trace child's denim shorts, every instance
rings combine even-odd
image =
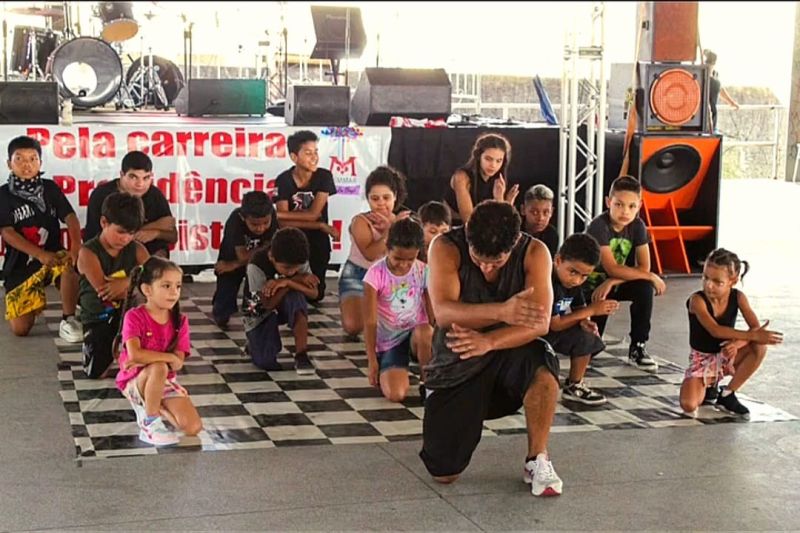
[[[354,296],[363,297],[363,280],[366,274],[367,270],[347,260],[342,267],[339,280],[339,294],[340,302],[346,298]]]

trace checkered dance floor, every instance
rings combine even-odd
[[[203,420],[204,429],[197,437],[183,437],[178,446],[157,448],[140,441],[134,413],[111,379],[90,381],[82,374],[80,344],[66,344],[57,335],[61,304],[52,301],[44,313],[59,352],[58,374],[62,398],[70,420],[78,459],[100,457],[261,448],[300,445],[362,443],[417,439],[421,437],[423,409],[414,378],[409,397],[402,405],[389,402],[367,383],[367,361],[363,343],[347,342],[339,325],[339,308],[334,295],[310,310],[309,353],[317,369],[316,375],[298,376],[293,369],[291,332],[283,327],[284,352],[279,360],[284,366],[284,371],[266,372],[256,368],[244,354],[245,336],[240,320],[232,319],[230,331],[223,332],[211,322],[211,298],[193,298],[181,301],[181,310],[189,316],[193,349],[178,379],[188,391]],[[606,352],[597,355],[585,377],[588,385],[605,393],[610,402],[594,408],[567,401],[559,401],[552,432],[565,432],[676,426],[693,426],[739,421],[708,406],[701,407],[696,419],[682,415],[677,400],[683,369],[663,360],[656,376],[627,365],[622,358]],[[484,436],[525,433],[525,417],[521,413],[485,423]],[[740,395],[751,411],[750,423],[797,419],[786,412]],[[569,359],[561,357],[562,376],[569,370]]]

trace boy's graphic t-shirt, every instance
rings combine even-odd
[[[586,306],[586,302],[582,290],[582,286],[578,286],[571,289],[566,288],[561,282],[557,274],[554,269],[552,276],[552,283],[554,295],[552,316],[562,316],[570,314],[575,310]]]
[[[242,246],[249,250],[257,248],[263,244],[269,243],[274,235],[278,231],[279,225],[274,210],[271,215],[271,225],[264,233],[259,235],[251,232],[241,214],[241,208],[235,208],[225,223],[222,241],[220,245],[218,260],[223,261],[229,261],[238,259],[235,250],[237,246]]]
[[[427,288],[428,267],[417,259],[408,273],[403,276],[395,276],[389,269],[386,258],[383,258],[369,268],[363,281],[373,287],[377,293],[377,311],[378,317],[376,351],[383,352],[401,343],[405,338],[408,332],[417,326],[429,322],[424,295]]]
[[[126,385],[131,379],[135,379],[144,367],[138,366],[125,370],[125,363],[130,358],[125,343],[132,338],[138,338],[142,349],[160,352],[166,352],[177,334],[177,342],[173,351],[181,351],[188,357],[191,349],[188,319],[185,315],[181,315],[180,324],[177,332],[171,320],[165,324],[161,324],[155,321],[146,309],[145,304],[141,306],[128,310],[123,318],[122,333],[122,342],[119,360],[119,370],[115,381],[119,390],[124,391]],[[175,379],[176,373],[170,369],[167,376],[169,380]]]
[[[7,184],[0,187],[0,227],[11,227],[28,241],[44,250],[54,252],[64,248],[61,243],[60,222],[64,222],[68,215],[74,213],[74,209],[58,185],[50,179],[42,179],[46,212],[40,211],[35,204],[11,193]],[[5,243],[6,250],[2,270],[6,277],[10,272],[23,269],[30,265],[30,274],[34,273],[41,266],[37,260]]]
[[[332,173],[327,169],[319,168],[312,174],[311,179],[307,187],[299,189],[293,178],[294,166],[278,175],[276,179],[276,186],[277,190],[276,201],[287,200],[289,211],[308,210],[311,206],[317,193],[322,192],[332,196],[337,192]],[[328,206],[327,201],[321,212],[320,221],[328,223]]]
[[[635,266],[635,253],[631,253],[639,246],[649,244],[649,236],[644,221],[638,217],[617,233],[612,227],[609,212],[606,211],[594,219],[589,225],[586,232],[597,240],[600,247],[609,246],[618,265]],[[588,282],[590,287],[594,288],[601,284],[607,277],[601,263],[590,276]]]

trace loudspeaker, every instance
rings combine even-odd
[[[631,171],[641,181],[643,206],[641,212],[651,237],[651,248],[655,270],[659,273],[666,272],[688,274],[701,271],[703,261],[709,252],[716,247],[719,205],[719,192],[721,173],[721,136],[660,136],[647,134],[634,136],[631,152]]]
[[[401,116],[413,118],[445,119],[451,114],[451,84],[445,69],[365,68],[354,93],[351,105],[351,112],[354,122],[360,125],[388,125],[391,116]]]
[[[310,58],[315,59],[341,59],[346,57],[347,49],[347,25],[349,16],[349,50],[351,58],[359,58],[362,54],[366,44],[366,36],[363,25],[360,8],[331,6],[312,6],[311,11],[316,38],[316,42]]]
[[[59,124],[59,103],[57,82],[0,82],[0,124]]]
[[[710,130],[709,95],[709,68],[704,65],[658,63],[640,63],[636,64],[638,69],[638,85],[635,94],[638,118],[637,132],[669,133],[704,132]],[[628,105],[634,93],[631,89],[631,79],[633,64],[612,64],[609,86],[609,128],[614,129],[626,129],[629,109]]]
[[[207,115],[264,115],[266,111],[266,82],[262,79],[190,79],[187,85],[179,93],[174,102],[175,109],[178,115],[200,116]]]
[[[344,86],[333,86],[293,85],[289,91],[285,109],[285,116],[287,125],[308,126],[349,126],[350,87]]]
[[[695,61],[696,57],[698,41],[698,2],[670,2],[653,1],[639,3],[640,20],[642,25],[638,61],[667,62]]]

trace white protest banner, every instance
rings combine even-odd
[[[273,196],[276,176],[293,165],[287,147],[287,138],[297,130],[311,130],[319,137],[319,167],[331,169],[338,192],[329,199],[329,222],[341,229],[342,239],[333,243],[331,263],[340,265],[346,259],[350,245],[348,227],[352,217],[367,207],[363,189],[367,174],[387,160],[392,130],[387,127],[296,127],[188,121],[184,123],[129,124],[83,123],[67,127],[46,125],[0,126],[0,135],[4,148],[15,135],[30,135],[42,143],[44,177],[52,179],[60,186],[76,211],[83,228],[90,193],[99,183],[118,177],[122,158],[130,150],[142,150],[153,159],[154,183],[166,196],[178,224],[178,240],[170,257],[180,265],[212,265],[216,260],[224,223],[231,211],[240,204],[242,196],[250,190],[262,190]],[[66,245],[66,231],[62,236]]]

